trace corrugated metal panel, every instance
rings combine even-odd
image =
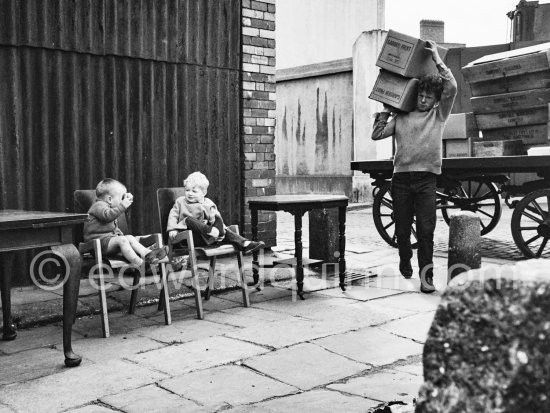
[[[210,197],[217,201],[227,221],[240,222],[242,209],[240,128],[240,0],[72,0],[30,1],[0,0],[0,209],[13,208],[72,211],[72,194],[75,189],[93,188],[100,179],[109,176],[121,180],[135,196],[132,215],[132,224],[136,232],[158,231],[155,188],[165,186],[179,186],[186,175],[195,170],[202,170],[211,180]]]

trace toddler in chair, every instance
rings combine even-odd
[[[124,185],[115,179],[108,178],[100,181],[96,188],[96,199],[88,211],[88,219],[84,226],[84,241],[87,242],[94,239],[99,239],[102,253],[106,255],[112,255],[120,252],[130,263],[140,267],[145,263],[156,264],[161,259],[165,257],[167,253],[165,248],[148,248],[141,244],[133,235],[124,235],[118,226],[117,218],[124,213],[133,203],[133,195],[129,193]]]
[[[214,202],[206,197],[209,182],[206,176],[200,172],[192,172],[184,181],[185,195],[176,199],[175,203],[169,214],[167,229],[170,240],[179,241],[178,233],[183,230],[192,230],[194,244],[198,247],[212,245],[218,243],[230,243],[248,255],[258,250],[265,245],[262,241],[257,242],[249,240],[234,232],[225,226],[222,218]]]

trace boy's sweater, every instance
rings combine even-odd
[[[92,205],[88,211],[88,219],[85,223],[83,232],[85,242],[95,239],[100,239],[109,236],[118,236],[123,235],[122,231],[118,228],[117,218],[126,211],[125,207],[121,205],[113,208],[105,201],[97,199]]]
[[[188,228],[183,220],[187,217],[191,216],[199,220],[211,220],[212,215],[217,212],[217,208],[213,201],[206,197],[202,203],[189,203],[184,196],[183,196],[176,199],[175,203],[169,214],[167,226],[167,231],[176,230],[184,230]]]
[[[441,174],[442,153],[442,135],[445,124],[450,114],[457,91],[457,84],[450,70],[444,66],[439,70],[444,80],[444,86],[441,98],[438,104],[427,112],[416,111],[400,114],[388,123],[389,113],[381,113],[377,115],[372,136],[374,140],[394,135],[396,144],[396,149],[394,159],[394,172],[414,172],[427,171],[438,175]]]

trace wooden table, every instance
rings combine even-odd
[[[301,299],[304,299],[303,292],[303,280],[304,276],[302,250],[302,216],[307,212],[315,209],[338,208],[339,224],[339,260],[338,258],[340,288],[345,291],[345,231],[346,211],[348,203],[348,197],[341,195],[306,194],[308,195],[280,195],[251,198],[248,201],[251,214],[252,239],[258,241],[258,210],[277,211],[283,211],[291,213],[295,219],[295,266],[298,294]],[[253,253],[253,271],[254,283],[259,282],[259,270],[258,253]]]
[[[87,214],[14,210],[0,210],[0,253],[6,253],[35,248],[49,247],[53,253],[68,265],[63,279],[63,346],[65,358],[65,364],[70,367],[78,366],[82,358],[73,352],[71,342],[72,326],[75,317],[81,272],[81,258],[77,249],[73,244],[73,227],[82,224],[87,218]],[[16,338],[17,334],[14,327],[11,323],[11,274],[2,274],[0,278],[0,284],[3,315],[3,340],[12,340]],[[1,259],[6,254],[0,254]],[[67,267],[63,264],[60,268]],[[35,264],[32,268],[38,268]]]

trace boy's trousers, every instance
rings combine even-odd
[[[410,238],[413,219],[416,216],[416,231],[418,243],[418,262],[420,274],[433,275],[433,240],[436,223],[436,175],[430,172],[399,172],[393,174],[391,185],[391,195],[393,199],[393,208],[397,241],[400,259],[404,261],[412,259],[412,251]]]
[[[207,235],[211,230],[212,227],[193,217],[186,217],[185,222],[188,229],[192,231],[194,244],[198,247],[211,245],[217,242],[215,239]],[[225,231],[225,238],[219,243],[226,244],[228,243],[236,245],[238,248],[242,248],[244,243],[247,239],[237,234],[226,228]]]

